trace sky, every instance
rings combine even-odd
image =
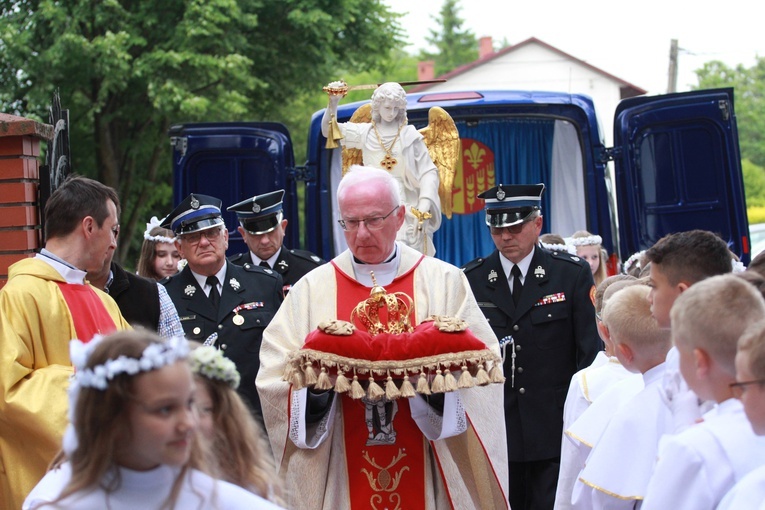
[[[686,91],[698,83],[694,71],[710,60],[720,60],[732,68],[740,64],[747,68],[754,66],[757,57],[765,57],[765,40],[760,0],[726,0],[722,2],[710,2],[683,0],[644,0],[630,3],[618,0],[461,0],[459,15],[464,21],[462,28],[470,30],[478,38],[491,35],[496,48],[505,38],[510,45],[534,37],[602,70],[654,94],[666,93],[671,39],[677,39],[679,48],[677,91]],[[444,0],[383,0],[394,12],[407,14],[399,20],[410,43],[405,49],[414,55],[421,49],[433,50],[426,41],[431,29],[438,29],[431,16],[438,16]]]

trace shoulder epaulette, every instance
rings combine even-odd
[[[291,249],[288,251],[293,255],[294,255],[300,258],[311,262],[317,265],[320,265],[326,262],[316,255],[307,250]]]
[[[467,263],[460,268],[464,271],[462,272],[467,272],[481,266],[485,260],[484,258],[480,257],[479,257]]]
[[[228,260],[233,263],[236,263],[244,257],[245,253],[239,253],[229,257]]]
[[[568,262],[579,264],[585,263],[583,259],[576,255],[560,250],[558,251],[548,251],[551,257],[560,260],[564,260]]]
[[[239,267],[243,268],[246,272],[253,273],[258,273],[266,275],[275,278],[278,276],[278,273],[272,269],[268,269],[260,266],[249,263],[245,263],[244,265]]]

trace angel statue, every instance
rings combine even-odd
[[[439,107],[432,107],[429,112],[429,125],[419,131],[408,123],[406,108],[406,93],[400,84],[392,82],[381,84],[372,94],[371,101],[356,110],[348,123],[336,123],[337,106],[349,87],[341,81],[331,83],[323,89],[329,94],[329,103],[322,119],[322,132],[328,140],[328,147],[335,147],[338,140],[343,146],[343,176],[354,163],[388,170],[400,183],[402,200],[406,207],[406,220],[396,236],[398,240],[427,255],[434,256],[433,234],[440,227],[442,211],[450,219],[452,208],[452,187],[460,145],[459,135],[452,119],[446,111]]]

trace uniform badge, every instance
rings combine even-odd
[[[196,288],[192,285],[187,285],[184,290],[184,292],[186,295],[190,297],[194,295],[196,291]]]
[[[233,319],[232,320],[235,325],[240,326],[244,323],[244,319],[241,315],[237,314],[233,317]]]
[[[497,190],[496,195],[497,200],[502,201],[503,201],[506,196],[506,194],[500,185]]]
[[[252,212],[255,213],[259,213],[261,210],[261,206],[256,202],[254,202],[252,208]]]
[[[498,276],[497,272],[493,269],[492,269],[489,274],[488,277],[488,281],[492,283],[496,282],[498,278]]]
[[[193,334],[197,335],[201,333],[201,328],[199,327],[195,327],[192,332]]]
[[[310,255],[312,256],[310,257],[314,262],[319,263],[321,260],[318,256],[314,255]]]
[[[233,290],[238,291],[241,286],[237,279],[235,278],[231,278],[229,281],[229,283]]]
[[[595,285],[593,285],[590,290],[590,298],[593,304],[593,306],[596,306],[596,289]]]
[[[192,195],[190,203],[191,208],[195,210],[196,210],[199,208],[200,204],[198,200]]]
[[[285,260],[281,260],[277,265],[286,270],[289,266],[288,262]]]
[[[537,266],[535,270],[534,269],[534,274],[536,278],[541,278],[545,277],[546,273],[544,269],[540,266]]]

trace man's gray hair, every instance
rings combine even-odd
[[[388,191],[391,204],[395,204],[402,205],[400,189],[400,185],[397,179],[392,176],[389,172],[378,168],[358,165],[352,165],[349,170],[339,183],[336,195],[337,197],[338,207],[350,189],[362,183],[369,184],[376,182],[382,184]]]

